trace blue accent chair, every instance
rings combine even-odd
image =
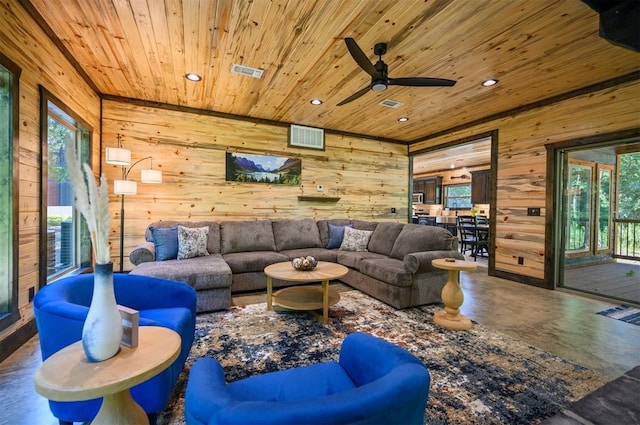
[[[120,274],[114,274],[114,287],[117,303],[139,311],[139,326],[160,326],[174,330],[180,335],[182,341],[180,354],[171,366],[156,376],[132,388],[131,392],[133,399],[146,411],[151,423],[155,423],[156,417],[165,407],[184,365],[194,339],[196,310],[196,293],[194,289],[183,283],[149,277]],[[39,290],[33,301],[33,307],[38,330],[42,357],[45,360],[61,349],[81,339],[83,326],[87,315],[93,292],[93,274],[85,274],[58,280]],[[51,411],[61,424],[76,422],[90,422],[96,416],[103,399],[94,399],[89,401],[67,402],[49,401]]]
[[[379,338],[363,333],[352,333],[345,338],[341,348],[339,362],[329,362],[258,375],[226,384],[222,365],[212,358],[204,358],[197,361],[190,370],[185,399],[185,414],[187,425],[242,424],[322,424],[423,424],[430,383],[429,372],[420,360],[405,350]]]

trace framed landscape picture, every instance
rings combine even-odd
[[[277,156],[252,154],[233,152],[227,152],[225,164],[225,180],[236,182],[263,183],[291,185],[300,185],[301,181],[301,158],[294,158]]]

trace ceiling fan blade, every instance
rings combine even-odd
[[[366,87],[355,93],[350,96],[339,103],[338,102],[337,106],[341,106],[354,100],[362,96],[367,93],[370,89],[371,88],[370,86],[366,86]]]
[[[375,68],[367,56],[358,45],[353,38],[345,38],[344,40],[351,55],[357,64],[366,72],[374,78],[378,77],[378,74]]]
[[[407,86],[416,86],[420,87],[431,86],[452,86],[456,84],[455,80],[435,78],[408,77],[410,78],[388,78],[388,85]]]

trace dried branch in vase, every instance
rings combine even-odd
[[[74,144],[70,137],[67,137],[65,154],[70,178],[76,200],[76,206],[86,220],[91,236],[96,264],[106,264],[111,261],[110,256],[109,237],[111,217],[108,207],[108,190],[106,176],[102,175],[100,179],[100,187],[97,186],[91,167],[85,163],[84,168],[85,177],[83,177],[82,168],[78,161]]]

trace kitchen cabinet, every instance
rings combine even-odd
[[[414,179],[413,186],[413,194],[419,193],[423,193],[423,204],[441,204],[442,195],[442,177],[438,176],[428,177],[424,178]]]
[[[489,204],[490,202],[491,183],[490,181],[491,173],[489,169],[483,170],[471,172],[472,177],[471,186],[471,200],[472,204]]]

